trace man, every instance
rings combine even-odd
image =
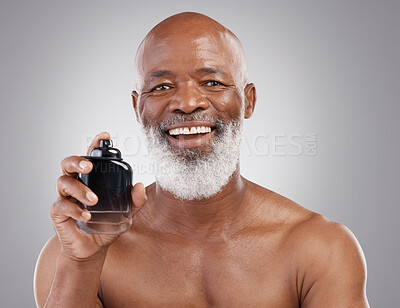
[[[135,112],[148,141],[149,150],[159,170],[155,182],[145,189],[140,182],[133,187],[132,198],[135,207],[132,228],[122,236],[82,234],[76,227],[75,220],[86,221],[91,215],[75,203],[74,198],[88,205],[96,205],[97,198],[88,188],[76,180],[76,173],[89,173],[93,165],[85,159],[77,156],[67,157],[61,164],[63,174],[57,182],[59,197],[51,209],[51,217],[57,233],[45,246],[38,261],[35,278],[35,294],[38,307],[187,307],[330,307],[368,307],[365,291],[366,267],[362,251],[352,233],[343,226],[305,209],[291,201],[242,177],[239,170],[239,148],[243,119],[252,117],[257,95],[254,85],[248,82],[243,51],[239,40],[227,29],[215,21],[203,15],[194,13],[181,13],[168,18],[153,28],[140,45],[136,57],[135,72],[137,90],[132,95]],[[100,133],[94,140],[90,148],[96,147],[100,139],[110,138],[108,133]]]

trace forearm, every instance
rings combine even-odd
[[[46,308],[51,308],[55,307],[59,308],[70,307],[96,307],[97,295],[100,284],[100,277],[106,254],[107,253],[103,253],[95,259],[86,262],[72,260],[62,254],[58,256],[56,271],[49,295],[44,306]]]

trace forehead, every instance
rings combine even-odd
[[[190,33],[158,36],[150,37],[143,47],[142,53],[139,60],[139,68],[144,78],[146,78],[154,71],[162,69],[169,70],[173,72],[177,72],[183,70],[189,73],[203,67],[218,67],[230,74],[235,71],[235,64],[238,60],[237,59],[235,44],[229,36],[224,33],[203,33],[200,35],[194,35]]]

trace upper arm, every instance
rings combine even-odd
[[[44,306],[50,291],[55,274],[56,271],[57,261],[61,248],[58,239],[56,235],[53,235],[48,241],[43,248],[40,254],[36,265],[34,279],[34,291],[35,299],[37,307],[42,307]],[[98,296],[96,307],[103,308],[103,305],[101,301]]]
[[[313,236],[313,240],[307,245],[309,255],[306,272],[304,274],[303,284],[304,289],[301,299],[302,307],[312,308],[317,307],[351,307],[360,308],[369,307],[366,295],[366,265],[364,256],[360,246],[351,231],[342,225],[330,222],[325,222],[320,228],[316,230],[318,234]]]
[[[58,256],[60,252],[60,245],[58,239],[56,235],[53,235],[48,241],[43,248],[40,254],[36,265],[34,279],[34,293],[37,307],[43,307],[49,294],[54,277],[56,268],[57,260]]]

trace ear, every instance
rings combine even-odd
[[[244,104],[245,102],[244,118],[246,118],[247,119],[251,117],[254,111],[255,106],[257,97],[256,90],[256,89],[253,83],[248,83],[250,84],[247,84],[244,90]]]
[[[136,91],[132,91],[132,96],[131,94],[132,98],[133,106],[136,116],[137,121],[140,123],[140,119],[138,111],[138,99],[139,95]]]

